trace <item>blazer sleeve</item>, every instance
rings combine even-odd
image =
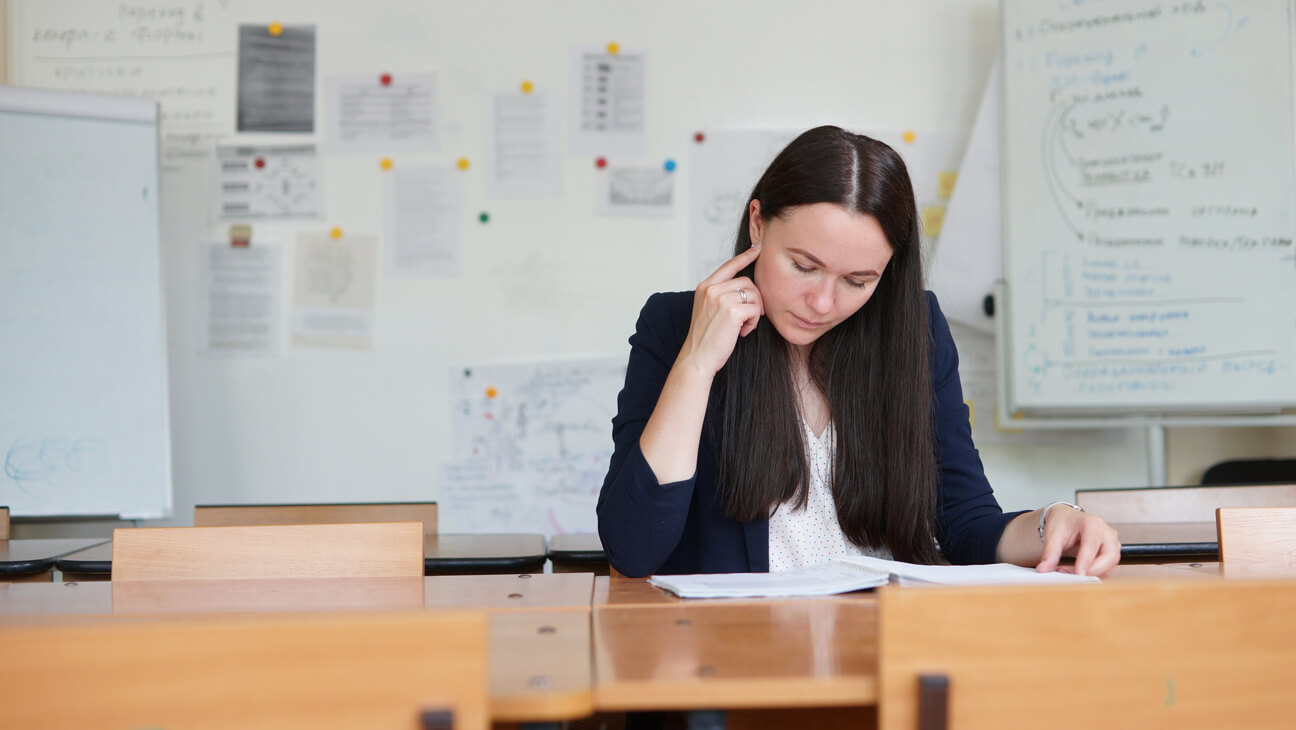
[[[687,519],[697,473],[686,480],[661,485],[640,449],[639,440],[687,334],[687,319],[681,324],[675,313],[681,294],[659,294],[651,296],[640,313],[635,332],[629,340],[631,346],[624,386],[618,397],[618,411],[612,422],[614,451],[597,503],[598,531],[609,562],[619,573],[638,578],[652,574],[667,560],[679,542]],[[686,310],[691,313],[691,297]]]
[[[946,319],[941,311],[935,295],[928,292],[929,322],[933,339],[933,368],[935,423],[935,449],[940,478],[937,520],[937,538],[946,559],[955,564],[982,564],[995,562],[998,543],[1007,524],[1021,512],[1004,513],[994,496],[972,439],[969,412],[963,397],[958,371],[958,354]]]

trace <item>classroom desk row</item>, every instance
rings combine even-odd
[[[541,572],[547,558],[552,562],[554,572],[589,572],[606,575],[608,571],[606,557],[596,534],[555,535],[546,546],[544,536],[533,534],[455,535],[428,535],[425,544],[425,575]],[[59,569],[68,580],[105,580],[111,575],[111,540],[96,539],[44,539],[0,540],[0,581],[31,580],[49,580],[51,569]],[[1160,524],[1114,524],[1122,539],[1122,559],[1129,562],[1152,561],[1218,560],[1218,547],[1215,524],[1211,523],[1164,523]]]
[[[862,592],[816,599],[681,600],[639,580],[575,573],[430,577],[423,578],[243,580],[112,583],[0,583],[0,626],[94,620],[132,620],[152,616],[424,610],[475,610],[487,613],[489,624],[489,713],[494,723],[551,723],[587,717],[594,713],[649,710],[724,711],[728,726],[768,725],[773,715],[791,726],[875,726],[879,697],[878,593]],[[1179,578],[1220,580],[1217,563],[1120,566],[1109,581]],[[60,689],[75,695],[75,686]]]
[[[576,534],[554,536],[546,547],[545,537],[538,534],[447,534],[426,536],[424,550],[426,575],[479,574],[508,574],[542,572],[547,559],[553,562],[555,572],[580,572],[607,573],[606,560],[596,535]],[[63,572],[65,580],[87,581],[108,579],[111,575],[112,540],[101,538],[83,539],[28,539],[0,540],[0,581],[50,580],[52,568]]]

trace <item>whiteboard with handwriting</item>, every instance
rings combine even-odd
[[[1010,0],[1003,4],[1005,111],[1004,185],[1012,409],[1028,411],[1262,411],[1296,403],[1296,259],[1293,248],[1296,163],[1293,145],[1292,14],[1287,0],[1236,2],[1049,2]]]

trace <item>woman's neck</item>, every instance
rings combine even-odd
[[[790,346],[789,351],[792,382],[796,396],[799,411],[816,436],[821,436],[831,418],[826,399],[812,379],[808,363],[810,346]]]

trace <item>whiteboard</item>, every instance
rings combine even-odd
[[[1003,9],[1005,266],[1010,320],[1005,350],[1013,411],[1141,412],[1270,410],[1296,403],[1296,259],[1293,255],[1296,154],[1293,147],[1292,6],[1288,1],[1208,2],[1041,3],[1028,0],[1004,0]]]
[[[5,450],[0,499],[17,516],[112,514],[130,518],[160,517],[170,513],[171,477],[167,377],[159,220],[157,104],[147,101],[0,86],[0,347],[0,378],[5,396],[0,413],[0,449]]]

